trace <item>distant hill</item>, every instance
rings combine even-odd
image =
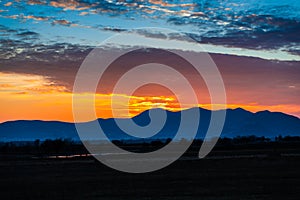
[[[253,113],[240,108],[236,109],[226,109],[226,119],[223,131],[221,137],[227,137],[232,138],[238,136],[250,136],[248,135],[263,136],[273,138],[280,135],[285,136],[300,136],[300,119],[293,116],[278,112],[262,111],[254,113]],[[29,121],[21,120],[17,121],[5,122],[0,124],[0,141],[32,141],[38,139],[42,140],[49,139],[56,139],[60,138],[65,139],[79,140],[75,126],[73,123],[60,122],[56,121]],[[178,128],[181,117],[181,112],[174,112],[166,111],[167,115],[166,125],[155,135],[149,139],[160,139],[173,138]],[[115,119],[98,119],[99,122],[104,131],[111,140],[137,139],[123,132],[116,124]],[[201,118],[199,124],[197,138],[204,138],[210,119],[211,113],[220,111],[212,111],[200,108],[191,108],[194,109],[200,109]],[[149,111],[148,110],[132,118],[136,123],[142,126],[146,126],[150,122]],[[116,119],[127,123],[127,119]],[[159,112],[161,109],[156,109],[152,112]],[[192,109],[181,111],[183,112],[188,112]],[[186,133],[186,137],[189,138],[189,133]],[[87,124],[91,122],[86,122]]]

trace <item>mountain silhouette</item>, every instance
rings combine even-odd
[[[264,136],[270,138],[274,138],[279,135],[284,136],[300,136],[300,119],[294,116],[278,112],[262,111],[254,113],[248,111],[240,108],[235,109],[226,109],[226,118],[221,137],[227,137],[231,138],[239,136],[248,136],[252,135],[259,136]],[[140,139],[128,134],[121,129],[116,122],[127,125],[131,120],[141,127],[147,127],[151,121],[150,115],[160,115],[164,111],[166,115],[166,120],[164,126],[154,135],[146,139],[162,139],[173,138],[177,132],[180,122],[182,113],[187,113],[193,111],[193,109],[199,109],[200,115],[199,125],[196,138],[200,139],[204,138],[208,128],[212,112],[221,112],[219,111],[212,111],[201,108],[192,108],[178,112],[173,112],[160,109],[154,109],[145,111],[130,119],[97,119],[107,137],[112,140],[131,140]],[[4,122],[0,124],[0,141],[33,141],[37,139],[43,140],[48,139],[66,139],[79,140],[79,138],[74,123],[61,122],[57,121],[43,121],[35,120],[33,121],[25,120]],[[185,134],[185,138],[192,138],[188,130]],[[86,122],[82,124],[90,125],[88,124],[92,122]],[[193,121],[192,117],[189,121]]]

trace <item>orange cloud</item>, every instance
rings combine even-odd
[[[68,26],[66,25],[70,25],[73,24],[69,21],[65,20],[55,20],[54,19],[53,24],[58,24]]]
[[[32,19],[38,21],[45,21],[49,19],[48,17],[44,17],[38,16],[28,15],[30,16],[25,16],[22,18],[27,19]]]
[[[7,2],[9,3],[4,4],[4,6],[8,7],[12,5],[12,2]]]
[[[67,91],[66,87],[57,85],[47,77],[42,76],[38,75],[24,74],[8,73],[4,73],[0,72],[0,93],[2,97],[4,94],[8,95],[11,93],[22,93],[26,92],[26,94],[32,94],[50,93],[63,92]]]
[[[78,15],[83,16],[88,15],[90,13],[88,12],[82,12]]]
[[[61,120],[64,121],[73,121],[72,106],[72,100],[73,94],[67,90],[65,86],[59,85],[52,81],[50,77],[28,74],[4,73],[0,72],[0,98],[1,102],[0,107],[1,111],[5,114],[0,117],[0,121],[23,119]],[[167,97],[163,96],[131,96],[124,94],[95,94],[95,101],[93,105],[96,110],[96,116],[101,118],[118,117],[131,117],[145,110],[155,107],[163,108],[170,110],[174,110],[178,105],[175,98],[168,96]],[[85,113],[86,108],[85,106],[82,107],[83,121],[93,120],[93,118],[85,117]],[[94,94],[75,94],[82,97],[83,101],[87,101],[86,97]],[[115,110],[113,117],[112,109],[112,99]],[[88,102],[86,105],[90,105]]]
[[[166,2],[162,0],[149,0],[149,4],[150,3],[161,6],[168,7],[193,7],[197,4],[190,3],[176,4],[171,4]]]
[[[87,111],[87,106],[94,106],[96,113],[93,115],[99,118],[105,118],[118,117],[116,118],[132,117],[146,110],[153,108],[161,108],[172,111],[178,111],[196,106],[208,109],[213,109],[236,108],[240,107],[253,112],[264,110],[283,112],[299,116],[300,114],[300,105],[290,104],[266,105],[262,105],[255,102],[244,104],[233,104],[232,102],[226,105],[218,104],[212,105],[208,103],[197,104],[197,105],[186,102],[180,105],[175,96],[171,95],[164,96],[160,95],[152,95],[144,96],[120,94],[74,94],[66,89],[66,87],[57,83],[52,81],[50,77],[38,75],[26,74],[6,73],[0,72],[0,106],[1,112],[0,121],[4,121],[24,119],[56,120],[73,122],[72,99],[74,95],[84,102],[83,107],[77,108],[82,114],[81,121],[85,121],[94,120],[95,117],[91,117]],[[91,95],[94,99],[90,100]]]
[[[38,75],[9,73],[4,73],[0,72],[0,100],[1,102],[0,107],[2,115],[0,117],[0,121],[4,121],[22,119],[31,119],[54,120],[72,121],[72,116],[68,113],[72,113],[71,102],[72,98],[71,94],[67,92],[66,88],[57,84],[50,80],[50,78]]]
[[[45,1],[35,0],[29,0],[28,3],[30,5],[44,5],[47,3]]]
[[[59,1],[61,2],[52,1],[51,0],[50,5],[54,7],[59,7],[64,9],[65,10],[79,10],[77,11],[85,10],[90,8],[89,6],[85,6],[81,5],[78,1],[70,0],[66,1]]]

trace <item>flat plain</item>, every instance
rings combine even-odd
[[[258,155],[236,156],[228,156],[228,152],[225,153],[219,152],[217,156],[212,156],[205,159],[184,159],[184,157],[165,168],[155,172],[142,174],[132,174],[120,172],[111,169],[90,157],[69,159],[44,159],[22,158],[11,158],[1,159],[0,164],[0,189],[1,199],[74,199],[138,199],[142,200],[161,199],[208,199],[206,200],[224,199],[299,199],[300,195],[300,156],[291,154],[279,156],[262,156]]]

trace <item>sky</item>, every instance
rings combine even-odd
[[[123,0],[116,1],[70,0],[59,1],[33,0],[25,1],[18,0],[14,1],[0,1],[0,122],[25,119],[73,121],[72,110],[72,88],[76,74],[82,62],[92,49],[100,45],[105,40],[116,34],[129,33],[132,39],[125,42],[134,46],[137,37],[155,39],[172,37],[163,33],[154,35],[145,28],[150,27],[156,27],[169,29],[177,31],[192,39],[193,43],[183,40],[176,51],[190,51],[193,55],[199,53],[195,47],[200,44],[203,49],[209,53],[216,64],[223,78],[227,96],[227,108],[234,108],[240,107],[255,112],[262,110],[278,111],[300,117],[300,78],[300,2],[296,0],[195,0],[187,1],[139,0],[135,1]],[[195,106],[188,103],[188,95],[184,108],[180,108],[174,94],[166,88],[150,85],[139,88],[134,94],[115,94],[105,89],[110,87],[111,82],[107,82],[107,86],[103,86],[97,91],[95,104],[97,116],[103,118],[113,117],[109,103],[112,96],[117,97],[117,104],[124,106],[129,102],[129,114],[121,109],[117,112],[117,117],[130,117],[153,107],[159,107],[174,111]],[[200,99],[198,106],[211,109],[209,96],[204,84],[200,84],[197,93]],[[184,71],[191,74],[192,81],[197,78],[188,69],[182,66]],[[162,47],[163,42],[156,42],[153,47]],[[113,55],[117,49],[104,49]],[[154,69],[151,73],[159,75]]]

